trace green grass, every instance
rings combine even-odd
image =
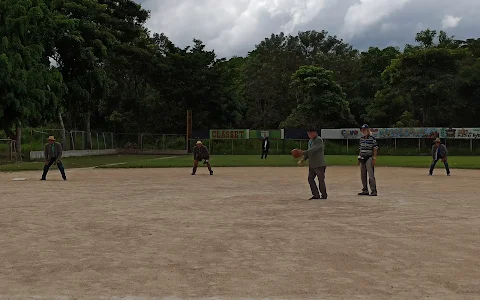
[[[211,163],[213,167],[295,167],[297,161],[290,155],[270,155],[267,160],[261,160],[258,155],[218,155],[211,158]],[[157,160],[148,159],[138,160],[134,160],[122,165],[110,166],[101,166],[101,168],[168,168],[191,167],[193,161],[191,156],[182,156],[176,158]],[[428,168],[432,159],[428,156],[379,156],[377,160],[377,166],[400,167],[405,167]],[[468,169],[480,169],[480,156],[472,156],[468,157],[458,156],[453,156],[449,158],[449,163],[451,168]],[[356,156],[331,155],[326,157],[328,166],[355,166],[357,162]],[[441,162],[439,166],[444,166]]]
[[[78,168],[93,167],[103,165],[119,163],[141,161],[146,161],[146,160],[160,157],[161,156],[143,155],[109,155],[105,156],[74,157],[66,158],[62,160],[66,169],[73,168]],[[26,171],[33,170],[42,170],[44,165],[43,161],[39,161],[37,162],[26,162],[14,164],[8,164],[0,165],[0,172]]]
[[[140,155],[110,155],[108,156],[101,156],[79,157],[65,158],[63,161],[67,169],[76,168],[94,167],[97,166],[101,168],[172,168],[191,167],[193,160],[191,156],[180,156],[175,158],[159,159],[162,156]],[[258,155],[214,155],[211,159],[212,167],[295,167],[297,161],[290,155],[270,155],[267,160],[261,160]],[[428,168],[430,163],[430,156],[379,156],[377,162],[377,166]],[[480,169],[480,156],[451,156],[449,159],[450,167],[460,169]],[[43,169],[43,162],[30,162],[0,165],[0,172],[7,172],[37,170],[38,171]],[[357,161],[354,155],[349,156],[341,155],[328,155],[326,158],[328,166],[355,166]],[[108,164],[126,163],[119,165],[110,165]],[[440,167],[444,166],[440,163]]]

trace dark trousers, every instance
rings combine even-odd
[[[443,159],[442,158],[438,158],[440,159],[433,160],[431,164],[429,173],[432,174],[433,174],[433,169],[434,171],[435,166],[439,160]],[[447,174],[450,174],[450,171],[448,162],[447,159],[444,163],[444,164],[446,171]]]
[[[42,178],[42,179],[46,179],[47,174],[50,168],[55,162],[58,159],[56,158],[51,158],[48,164],[47,163],[44,167]],[[62,163],[60,162],[56,164],[61,174],[63,179],[66,179],[65,171]]]
[[[204,159],[200,159],[198,158],[194,160],[194,165],[192,170],[192,174],[195,174],[197,170],[199,161],[201,161]],[[204,160],[204,164],[206,164],[209,171],[211,173],[213,172],[211,166],[210,162],[209,161],[209,157],[205,159]]]
[[[269,150],[263,149],[262,149],[262,154],[261,159],[263,159],[265,157],[266,160]]]
[[[320,192],[322,197],[327,197],[327,194],[325,180],[325,175],[326,167],[320,167],[318,168],[309,168],[309,171],[308,180],[311,190],[313,197],[318,198],[320,197]],[[318,177],[319,184],[318,188],[315,181],[315,177]]]

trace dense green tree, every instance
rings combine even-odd
[[[221,59],[199,39],[194,39],[192,45],[184,48],[177,47],[165,34],[148,32],[145,25],[150,13],[133,0],[5,0],[0,2],[0,126],[12,137],[19,137],[21,126],[34,126],[65,121],[68,129],[92,130],[91,128],[120,132],[185,133],[186,110],[193,110],[194,129],[225,128],[267,128],[317,126],[322,128],[352,126],[368,121],[377,126],[479,126],[480,100],[480,39],[473,38],[461,41],[443,31],[427,30],[418,33],[415,38],[417,45],[406,45],[404,51],[391,47],[381,49],[373,47],[362,53],[340,39],[323,31],[304,31],[296,35],[274,34],[262,41],[245,57]]]
[[[293,128],[305,128],[311,126],[319,128],[335,128],[341,126],[348,126],[352,124],[353,118],[350,113],[348,102],[345,94],[339,85],[335,82],[333,72],[320,67],[310,66],[303,66],[292,75],[293,84],[299,95],[299,100],[295,109],[281,125],[282,127]]]
[[[465,52],[461,50],[454,50],[443,48],[425,48],[399,55],[385,71],[383,76],[387,86],[377,94],[376,99],[369,108],[369,119],[380,125],[379,118],[388,116],[389,124],[381,124],[387,126],[393,126],[407,110],[418,120],[420,126],[449,126],[452,114],[461,104],[457,94],[460,81],[459,73],[460,69],[460,62],[465,56]]]
[[[59,28],[68,29],[69,23],[66,18],[51,11],[46,2],[39,0],[35,1],[19,0],[0,1],[0,103],[2,107],[0,114],[0,123],[4,131],[18,142],[18,151],[21,151],[21,125],[38,126],[54,118],[58,109],[59,100],[65,90],[61,75],[56,69],[50,66],[49,55],[53,50],[47,47],[52,45],[52,38],[59,34]]]
[[[388,47],[384,49],[380,49],[376,47],[371,47],[368,51],[362,52],[360,56],[359,69],[352,73],[354,77],[352,80],[351,96],[349,99],[351,112],[355,117],[357,124],[361,124],[365,121],[366,117],[367,108],[374,100],[376,93],[384,88],[385,84],[384,80],[382,78],[382,73],[400,53],[399,49],[392,47]]]
[[[277,128],[281,122],[287,118],[295,107],[298,96],[297,92],[289,87],[292,74],[297,71],[300,66],[311,64],[334,70],[335,77],[346,86],[350,83],[349,79],[355,66],[357,52],[349,45],[333,36],[329,36],[327,32],[305,31],[307,32],[299,32],[297,36],[286,35],[282,33],[274,35],[266,39],[256,46],[255,50],[250,53],[247,59],[245,70],[245,95],[248,106],[246,119],[248,126],[266,128]]]

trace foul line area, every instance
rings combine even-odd
[[[70,168],[69,173],[74,171],[79,170],[93,169],[104,166],[110,166],[123,165],[129,163],[127,162],[122,162],[118,163],[108,164],[93,166],[94,167],[77,168],[71,169]],[[179,156],[171,156],[169,157],[163,157],[148,159],[146,160],[160,160],[177,158]]]

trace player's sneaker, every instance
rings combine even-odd
[[[210,171],[210,175],[213,175],[213,171]]]
[[[357,194],[360,196],[368,196],[369,194],[369,192],[367,191],[361,191],[363,192]]]
[[[192,172],[191,175],[195,175],[195,172]]]
[[[377,192],[373,192],[369,195],[372,196],[377,196]]]

